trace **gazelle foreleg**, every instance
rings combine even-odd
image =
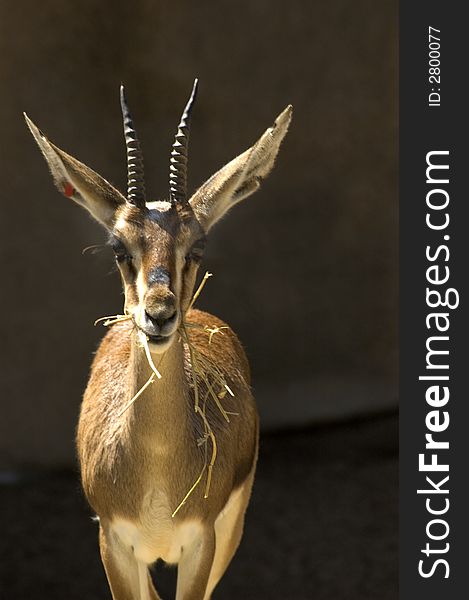
[[[137,561],[131,548],[124,545],[115,533],[101,525],[99,535],[100,553],[112,594],[113,600],[161,600],[154,587],[146,564]]]
[[[205,597],[205,593],[215,554],[215,532],[212,526],[207,525],[199,536],[195,537],[189,544],[183,546],[181,557],[178,564],[178,572],[176,596],[176,600],[201,600]]]
[[[254,468],[253,470],[241,487],[234,493],[228,504],[219,516],[215,522],[216,542],[216,548],[215,555],[205,595],[203,600],[210,600],[213,591],[223,575],[231,561],[240,543],[243,531],[245,514],[249,501],[254,478]]]

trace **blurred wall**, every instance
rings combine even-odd
[[[397,362],[397,0],[293,0],[285,4],[258,0],[249,2],[131,1],[123,2],[31,0],[0,4],[1,164],[3,183],[0,240],[2,274],[1,313],[2,415],[0,423],[0,467],[71,463],[74,455],[73,433],[91,356],[103,331],[93,327],[94,318],[121,311],[120,285],[109,251],[81,253],[83,248],[104,242],[105,235],[86,213],[55,192],[44,162],[21,118],[24,109],[53,141],[124,189],[126,172],[118,94],[118,83],[124,81],[145,154],[148,192],[158,198],[167,194],[168,155],[176,125],[195,75],[201,79],[191,134],[190,187],[194,188],[227,161],[249,146],[288,103],[294,104],[294,120],[275,169],[261,191],[234,210],[212,233],[204,266],[214,273],[198,305],[230,321],[248,349],[266,423],[274,425],[308,419],[351,411],[354,405],[370,411],[394,402]]]

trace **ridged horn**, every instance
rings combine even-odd
[[[144,164],[139,141],[134,126],[133,121],[128,108],[123,85],[120,86],[120,100],[123,119],[124,132],[127,155],[127,161],[128,181],[127,198],[128,202],[140,208],[145,208],[145,202]]]
[[[171,203],[185,203],[187,200],[187,173],[188,151],[191,113],[197,92],[198,84],[197,77],[194,81],[191,95],[185,107],[180,121],[172,148],[170,163],[170,199]]]

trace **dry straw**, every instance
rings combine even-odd
[[[201,419],[203,427],[203,435],[198,441],[198,446],[204,446],[204,464],[200,474],[172,514],[173,519],[187,501],[207,473],[204,494],[204,498],[208,498],[212,479],[212,473],[217,455],[217,442],[215,434],[208,419],[206,410],[208,401],[212,400],[227,423],[230,423],[229,415],[237,415],[237,413],[226,411],[222,404],[223,398],[228,394],[234,398],[234,393],[228,385],[222,372],[209,356],[200,352],[192,342],[188,332],[189,328],[201,328],[208,336],[207,343],[210,348],[214,335],[224,335],[223,330],[229,328],[225,326],[220,327],[193,323],[183,319],[179,330],[183,344],[187,347],[190,359],[191,375],[194,394],[194,411]],[[161,365],[164,355],[160,359],[158,367],[154,364],[148,344],[148,337],[141,335],[140,339],[149,365],[152,372],[150,377],[119,413],[119,417],[126,412],[151,384],[162,376],[158,369]],[[122,315],[115,315],[103,317],[95,321],[95,325],[102,322],[104,326],[110,326],[133,318],[127,313]],[[213,274],[206,272],[190,303],[188,310],[192,308],[203,289],[207,281]],[[209,439],[211,444],[211,455],[209,461],[208,454],[208,445]],[[204,388],[205,392],[201,400],[201,392]]]

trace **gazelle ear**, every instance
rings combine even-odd
[[[207,232],[230,208],[256,191],[260,186],[261,182],[272,170],[280,145],[288,130],[292,115],[292,108],[290,104],[277,118],[273,125],[264,133],[254,145],[222,168],[197,190],[189,201],[196,216]]]
[[[47,162],[57,189],[62,193],[87,209],[92,215],[97,220],[107,228],[111,227],[115,212],[118,206],[126,202],[125,197],[108,182],[94,171],[60,149],[50,142],[32,121],[24,114],[27,124]]]

